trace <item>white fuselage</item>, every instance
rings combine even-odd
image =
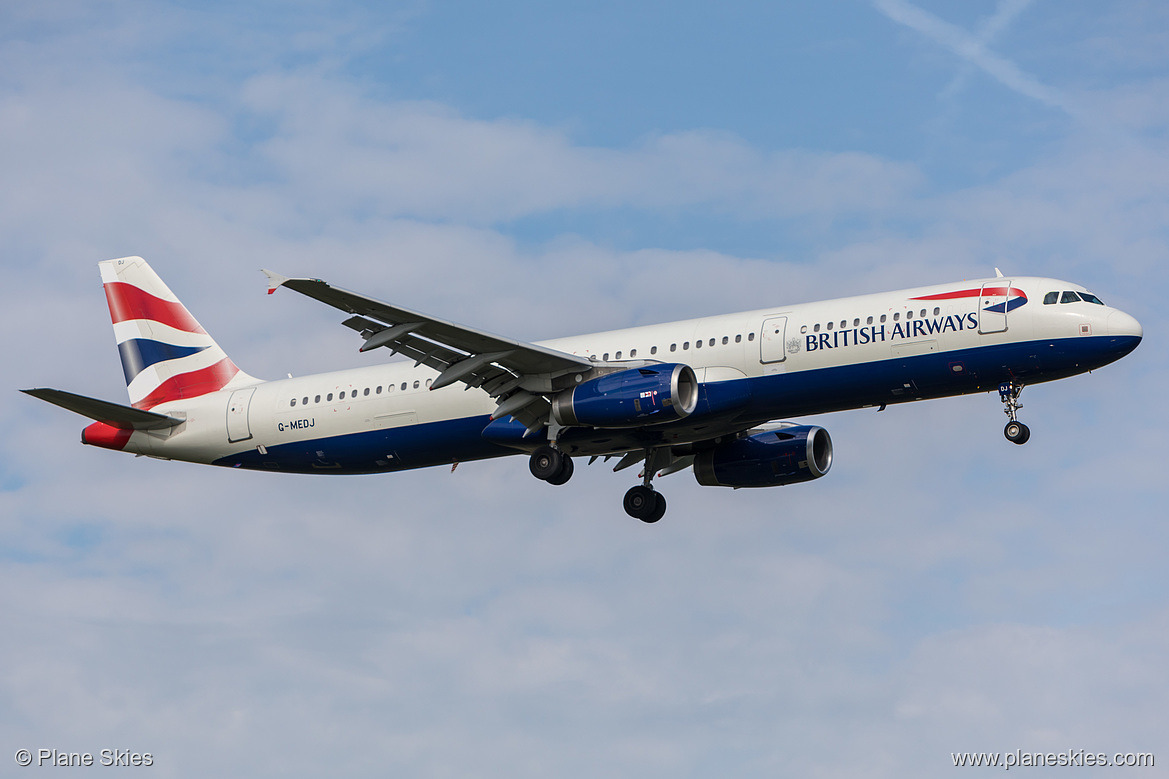
[[[987,279],[788,306],[556,339],[540,345],[608,364],[645,360],[689,364],[713,398],[734,382],[746,382],[750,401],[719,416],[739,424],[809,413],[990,390],[1010,376],[1031,384],[1082,372],[1119,358],[1135,347],[1141,336],[1140,323],[1119,310],[1089,302],[1043,304],[1048,293],[1084,289],[1061,280],[1029,278]],[[364,472],[414,467],[513,453],[521,449],[475,438],[488,423],[496,403],[484,392],[456,385],[430,392],[436,371],[399,361],[365,367],[274,381],[162,404],[152,410],[186,420],[172,430],[134,432],[124,450],[165,458],[277,470]],[[625,438],[582,445],[587,453],[629,448]],[[1008,290],[1004,296],[969,294],[994,288]]]

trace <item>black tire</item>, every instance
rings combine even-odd
[[[561,453],[562,464],[561,469],[557,474],[545,480],[550,484],[558,486],[567,483],[572,476],[574,471],[574,465],[571,457]]]
[[[1022,445],[1028,441],[1030,436],[1029,428],[1023,423],[1016,421],[1009,421],[1004,429],[1004,436],[1010,441],[1018,445]]]
[[[561,452],[545,444],[532,453],[529,464],[532,475],[541,480],[547,481],[557,476],[562,471],[564,458]]]
[[[640,484],[629,489],[624,497],[623,504],[624,509],[628,515],[634,518],[643,520],[654,512],[657,507],[657,494],[650,488]]]
[[[664,496],[660,493],[655,492],[656,502],[654,510],[647,516],[640,518],[644,523],[655,523],[663,517],[666,511],[667,505]]]

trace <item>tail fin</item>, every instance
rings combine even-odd
[[[200,325],[143,258],[129,257],[99,262],[99,265],[132,407],[140,409],[149,409],[164,402],[199,396],[231,386],[256,383],[255,379],[242,372]]]

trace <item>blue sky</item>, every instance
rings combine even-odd
[[[1165,570],[1165,286],[1169,255],[1169,13],[1160,5],[1008,0],[954,3],[879,0],[850,3],[596,4],[69,3],[9,5],[0,11],[0,317],[9,394],[0,412],[0,748],[152,751],[157,776],[385,776],[938,776],[956,751],[1150,751],[1165,761],[1169,586]],[[125,392],[95,262],[132,253],[146,257],[244,370],[267,379],[368,363],[332,311],[292,295],[266,296],[260,267],[315,277],[518,338],[541,338],[989,275],[993,270],[1073,279],[1143,321],[1146,342],[1124,361],[1089,375],[1026,390],[1023,415],[1034,435],[1024,448],[1005,443],[997,397],[977,396],[809,419],[830,429],[838,455],[828,478],[792,488],[732,491],[698,487],[687,473],[663,479],[671,513],[651,529],[619,510],[629,473],[582,467],[563,489],[533,481],[522,458],[383,477],[320,479],[228,472],[80,447],[80,420],[14,391],[44,385],[122,401]]]

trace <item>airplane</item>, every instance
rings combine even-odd
[[[533,476],[556,486],[570,481],[576,457],[619,459],[614,471],[641,464],[641,482],[628,490],[622,503],[627,514],[650,524],[663,518],[667,504],[652,479],[691,468],[699,484],[737,488],[791,485],[823,477],[833,464],[833,442],[824,427],[781,421],[801,416],[997,390],[1008,420],[1003,433],[1013,444],[1026,444],[1031,430],[1017,418],[1023,387],[1092,371],[1132,352],[1144,336],[1139,322],[1078,285],[1045,277],[996,277],[745,312],[529,343],[468,327],[351,292],[318,279],[288,277],[266,270],[269,295],[284,287],[344,312],[343,324],[361,336],[360,353],[384,348],[409,359],[273,382],[256,379],[238,368],[142,257],[127,257],[98,263],[130,398],[128,406],[48,388],[21,391],[94,420],[82,431],[82,443],[156,458],[283,473],[354,474],[384,473],[526,453]]]

